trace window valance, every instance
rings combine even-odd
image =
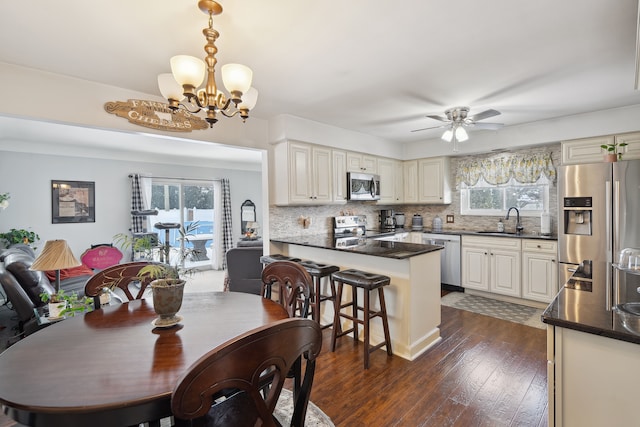
[[[551,182],[555,182],[556,178],[556,170],[553,164],[550,153],[535,153],[537,154],[517,155],[513,155],[482,159],[472,158],[466,159],[459,162],[456,174],[456,182],[457,186],[463,183],[469,186],[475,186],[481,177],[488,183],[492,185],[498,185],[505,184],[513,178],[520,183],[536,183],[543,175]]]

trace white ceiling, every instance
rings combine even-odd
[[[446,108],[461,105],[471,106],[471,115],[491,107],[503,113],[489,120],[509,126],[640,103],[640,92],[634,91],[637,14],[638,0],[547,0],[525,1],[503,0],[405,0],[397,2],[378,0],[241,0],[220,0],[225,12],[214,19],[214,26],[220,33],[218,63],[238,62],[251,66],[260,96],[252,115],[266,120],[284,113],[402,143],[439,137],[441,130],[410,133],[412,129],[439,125],[426,114],[442,114]],[[157,95],[156,74],[169,71],[169,57],[182,53],[204,57],[202,30],[208,18],[198,10],[195,0],[112,0],[102,3],[79,0],[22,0],[2,3],[0,22],[0,61],[43,70]]]

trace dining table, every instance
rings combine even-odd
[[[182,305],[178,315],[182,318],[178,324],[167,328],[155,328],[152,323],[157,318],[151,298],[136,300],[113,306],[109,306],[55,323],[21,340],[0,354],[0,403],[5,414],[21,424],[36,427],[59,427],[88,426],[107,427],[130,426],[171,416],[171,394],[179,378],[202,356],[231,339],[259,327],[288,317],[285,309],[279,303],[252,294],[233,292],[210,292],[206,293],[185,293]]]

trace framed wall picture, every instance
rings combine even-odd
[[[95,182],[52,180],[52,223],[82,223],[95,222]]]

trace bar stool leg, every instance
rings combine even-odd
[[[358,312],[357,293],[357,289],[355,286],[351,286],[352,292],[352,315],[353,319],[352,323],[353,327],[353,331],[354,343],[358,344],[357,343],[359,339],[358,334]]]
[[[334,319],[332,331],[331,346],[331,351],[333,352],[335,351],[336,341],[337,335],[341,333],[342,331],[340,319],[341,302],[342,298],[343,284],[342,282],[338,282],[336,296],[334,314]]]
[[[378,290],[380,307],[380,312],[382,316],[383,328],[385,337],[387,354],[390,356],[393,355],[390,336],[386,306],[384,294],[384,290],[381,286]]]
[[[370,344],[370,293],[368,290],[364,290],[364,353],[364,368],[367,369],[369,368]]]

